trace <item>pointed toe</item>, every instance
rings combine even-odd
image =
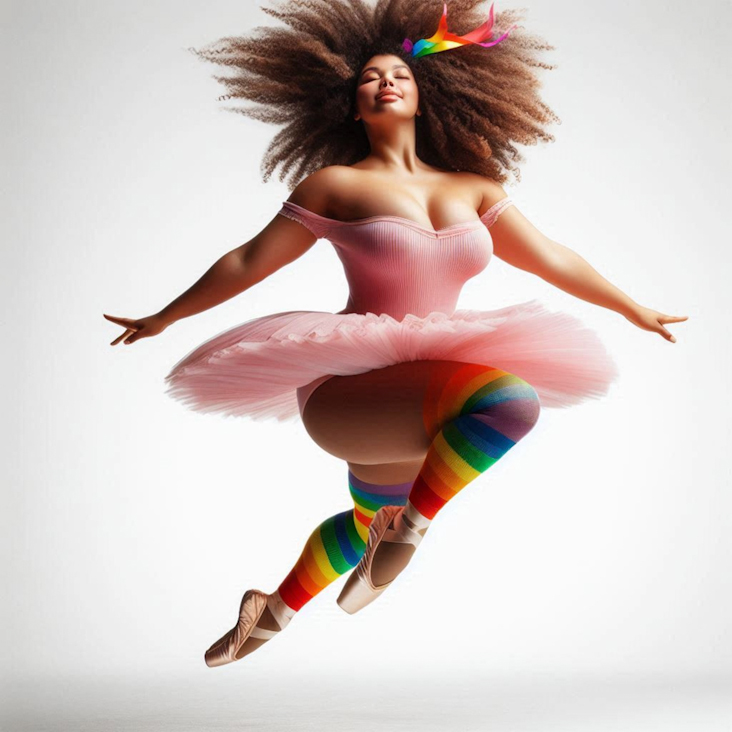
[[[256,626],[268,604],[268,595],[258,590],[247,590],[241,601],[237,625],[209,647],[203,656],[207,667],[217,667],[240,660],[237,655],[242,647],[250,637],[261,638],[270,638],[275,635],[275,631],[266,631]]]
[[[416,546],[421,538],[417,533],[409,530],[405,527],[398,531],[389,528],[396,516],[403,512],[404,506],[388,505],[382,507],[375,513],[370,525],[366,549],[359,563],[349,577],[337,599],[337,605],[350,614],[354,614],[380,596],[393,580],[378,586],[374,585],[371,574],[374,555],[378,546],[382,540],[406,542]]]
[[[350,614],[355,613],[375,600],[388,585],[377,588],[374,587],[358,573],[354,571],[349,577],[340,594],[337,599],[337,604],[346,612]]]

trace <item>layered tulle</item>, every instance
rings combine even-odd
[[[562,408],[605,395],[618,374],[616,365],[596,333],[571,314],[548,311],[538,300],[531,300],[494,311],[457,310],[451,315],[435,311],[424,317],[409,314],[399,321],[387,314],[304,311],[283,312],[250,320],[208,339],[178,362],[165,378],[166,393],[198,412],[283,421],[299,416],[296,389],[325,374],[352,375],[406,361],[425,360],[449,360],[493,366],[518,375],[535,388],[544,407]]]

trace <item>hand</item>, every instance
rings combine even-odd
[[[126,328],[122,334],[109,344],[113,346],[123,340],[125,344],[130,344],[141,338],[157,335],[166,329],[170,323],[165,320],[157,314],[140,319],[132,319],[102,314],[110,321]]]
[[[668,340],[675,343],[676,339],[663,325],[668,323],[685,321],[689,316],[673,316],[664,314],[649,308],[639,307],[632,312],[624,316],[632,323],[643,329],[656,332]]]

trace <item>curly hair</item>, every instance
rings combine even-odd
[[[364,0],[286,0],[279,8],[260,8],[289,27],[255,27],[249,36],[227,36],[201,49],[189,48],[201,59],[235,69],[233,77],[214,76],[229,92],[218,99],[245,99],[259,106],[225,108],[267,123],[284,125],[270,142],[260,165],[265,183],[280,164],[279,178],[292,190],[303,177],[328,165],[351,165],[369,155],[370,147],[363,123],[353,119],[358,73],[374,54],[392,54],[401,58],[411,68],[419,90],[421,115],[415,117],[417,156],[429,165],[455,171],[472,171],[504,184],[510,171],[520,181],[518,164],[524,160],[516,146],[555,140],[545,129],[548,124],[562,120],[539,98],[536,68],[557,68],[539,60],[540,52],[555,48],[518,25],[506,40],[488,49],[473,44],[415,59],[401,46],[405,37],[414,41],[434,34],[442,12],[442,0],[424,1],[418,13],[414,11],[414,0],[377,0],[373,6]],[[484,22],[488,14],[476,10],[483,0],[449,0],[449,31],[461,36]],[[495,28],[500,32],[523,18],[523,8],[495,12]]]

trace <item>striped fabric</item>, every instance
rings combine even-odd
[[[360,480],[348,470],[349,489],[354,503],[354,508],[337,514],[327,519],[314,530],[308,539],[301,555],[293,568],[278,588],[280,596],[289,607],[298,610],[329,584],[357,565],[365,550],[369,526],[376,511],[384,505],[405,505],[412,483],[389,485],[376,485]]]
[[[424,425],[432,441],[419,474],[415,480],[404,515],[423,526],[425,521],[412,515],[413,509],[430,521],[441,508],[465,486],[497,461],[532,429],[539,416],[540,404],[535,389],[521,378],[505,371],[478,364],[447,363],[436,369],[426,390],[423,405]]]

